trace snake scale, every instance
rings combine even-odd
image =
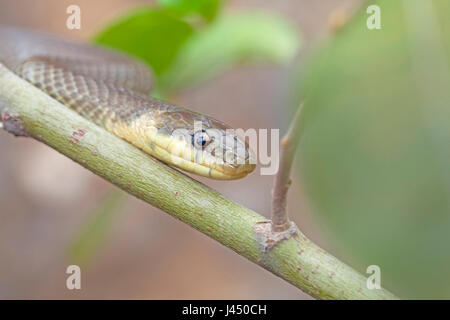
[[[149,96],[152,84],[149,68],[142,62],[118,52],[104,48],[69,42],[47,34],[10,27],[0,27],[0,62],[21,77],[77,113],[169,165],[206,177],[223,180],[230,180],[244,177],[255,169],[255,158],[247,143],[233,132],[231,127],[218,120],[198,112],[174,105]]]

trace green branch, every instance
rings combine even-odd
[[[156,160],[130,144],[109,133],[73,112],[30,84],[18,77],[0,64],[0,111],[4,128],[13,134],[30,136],[48,145],[98,175],[131,194],[168,213],[233,250],[237,253],[277,275],[314,297],[321,299],[392,299],[397,298],[385,289],[372,290],[366,289],[366,278],[307,239],[299,230],[295,229],[293,236],[276,244],[273,248],[269,249],[261,242],[271,236],[265,217],[226,198],[214,190],[202,184]]]

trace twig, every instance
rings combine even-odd
[[[281,152],[279,169],[274,180],[274,185],[272,193],[271,215],[272,225],[272,232],[282,232],[288,230],[291,226],[288,216],[287,207],[287,193],[291,184],[290,174],[292,165],[300,138],[301,122],[301,116],[303,108],[303,102],[298,108],[289,128],[286,134],[281,141]]]
[[[24,133],[48,145],[77,162],[89,170],[133,195],[157,207],[198,230],[313,296],[322,299],[395,299],[394,295],[384,289],[370,291],[366,286],[366,278],[320,248],[310,241],[297,229],[294,236],[277,244],[272,250],[264,251],[258,238],[265,231],[260,228],[265,217],[226,198],[214,190],[154,159],[125,141],[109,133],[73,112],[30,84],[15,75],[0,64],[0,112],[3,116],[8,112],[9,118],[3,120],[4,124],[13,121],[18,133]]]

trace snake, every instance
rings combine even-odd
[[[255,169],[256,158],[245,139],[237,135],[233,128],[221,121],[202,113],[176,105],[151,97],[153,82],[151,69],[144,61],[115,49],[73,42],[42,32],[3,26],[0,30],[0,62],[17,75],[83,117],[142,150],[151,156],[169,165],[197,175],[220,180],[232,180],[245,177]]]

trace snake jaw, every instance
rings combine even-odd
[[[250,149],[242,149],[243,143],[239,140],[240,145],[237,149],[241,152],[231,152],[232,146],[225,145],[221,141],[225,140],[224,136],[219,139],[211,135],[211,142],[204,148],[200,148],[192,142],[192,135],[187,131],[185,136],[173,134],[169,136],[163,135],[159,135],[155,141],[159,148],[158,155],[154,155],[167,163],[189,172],[214,179],[225,180],[232,180],[242,178],[254,170],[256,161]],[[210,133],[212,129],[208,129],[207,132]]]
[[[147,114],[143,114],[130,123],[125,123],[120,121],[110,122],[106,125],[113,133],[135,145],[147,153],[164,162],[170,165],[195,174],[206,177],[219,180],[233,180],[243,178],[254,170],[256,161],[253,153],[242,140],[221,130],[214,128],[205,129],[212,141],[204,148],[197,148],[191,139],[195,135],[194,128],[180,128],[171,132],[167,130],[161,130],[155,125],[154,116]],[[228,145],[233,141],[235,145]]]

